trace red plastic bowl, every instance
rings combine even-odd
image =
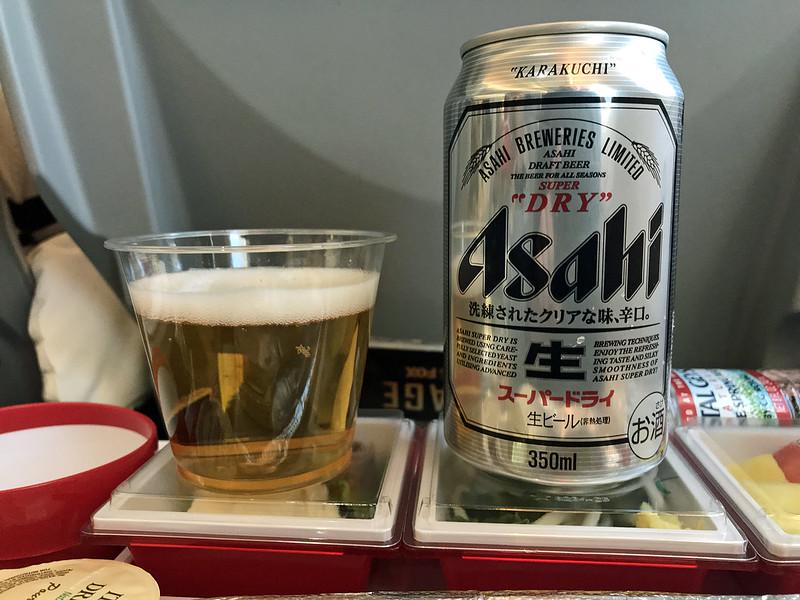
[[[28,558],[60,551],[79,544],[81,530],[96,509],[109,498],[112,491],[148,459],[155,451],[157,440],[155,424],[148,418],[134,411],[120,407],[89,403],[39,403],[0,408],[0,434],[20,430],[57,425],[88,424],[114,426],[132,430],[145,437],[145,442],[131,452],[115,460],[76,474],[37,484],[0,491],[0,561]]]

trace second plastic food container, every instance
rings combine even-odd
[[[800,593],[800,443],[800,426],[796,425],[785,427],[753,426],[742,427],[684,428],[678,430],[679,437],[691,457],[704,472],[740,521],[760,558],[760,576],[742,579],[742,588],[749,593]]]
[[[423,558],[436,557],[440,562],[448,589],[520,589],[643,590],[689,592],[734,590],[735,581],[731,572],[754,569],[757,563],[744,538],[725,510],[673,448],[658,468],[636,480],[615,487],[580,491],[548,489],[489,475],[464,462],[445,445],[438,422],[429,426],[412,523],[406,529],[405,543],[410,554]]]

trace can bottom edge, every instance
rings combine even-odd
[[[586,447],[559,447],[557,451],[551,447],[534,443],[514,442],[475,431],[464,425],[457,410],[451,407],[445,413],[443,429],[445,440],[450,448],[463,460],[482,471],[557,490],[564,488],[573,492],[582,487],[603,488],[614,487],[643,475],[658,466],[665,456],[667,444],[652,458],[645,460],[637,458],[627,445]],[[531,467],[529,458],[532,453],[544,453],[547,458],[568,468],[571,472],[549,473]]]

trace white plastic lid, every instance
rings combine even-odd
[[[800,424],[789,426],[688,427],[677,429],[679,437],[721,492],[734,507],[752,533],[756,550],[767,560],[788,563],[800,562],[800,445]]]
[[[111,536],[127,541],[148,537],[292,542],[382,546],[394,544],[400,536],[396,526],[404,477],[413,435],[413,423],[408,419],[377,417],[358,417],[351,465],[345,472],[330,481],[291,492],[267,494],[231,494],[210,492],[193,487],[178,476],[170,446],[165,446],[136,473],[114,491],[110,500],[95,513],[88,535]]]
[[[415,545],[524,551],[540,551],[640,557],[647,556],[737,560],[748,559],[746,540],[729,519],[723,507],[708,491],[674,449],[670,449],[660,466],[639,479],[611,488],[576,491],[557,491],[484,473],[460,459],[445,445],[438,422],[429,428],[413,527]]]

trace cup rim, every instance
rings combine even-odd
[[[133,236],[108,239],[104,244],[105,248],[117,252],[135,252],[165,254],[267,253],[309,251],[352,248],[391,243],[398,238],[395,234],[385,232],[337,229],[266,228],[236,229],[203,230]],[[228,245],[180,245],[180,240],[215,235],[293,235],[297,236],[324,235],[334,238],[338,236],[346,239],[312,242],[302,242],[244,245],[240,246]],[[171,245],[166,244],[167,241],[175,242]]]

